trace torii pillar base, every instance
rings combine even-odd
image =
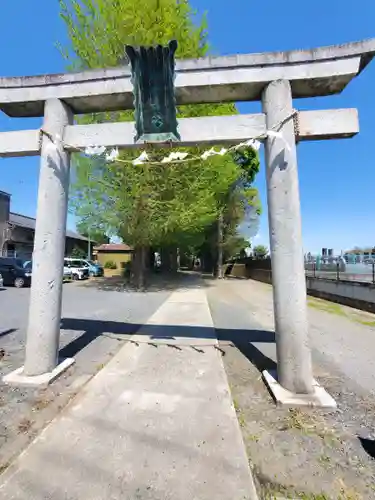
[[[298,394],[290,391],[282,387],[277,380],[277,375],[276,371],[263,371],[262,374],[264,381],[272,396],[278,406],[295,407],[305,407],[303,406],[318,408],[329,408],[333,409],[337,408],[336,402],[324,388],[313,378],[313,392],[306,394]]]
[[[60,362],[52,371],[44,373],[40,375],[33,376],[29,376],[24,373],[24,368],[23,366],[15,370],[4,376],[2,380],[5,384],[20,387],[29,387],[42,388],[46,387],[67,370],[75,363],[75,358],[66,358],[60,361]]]

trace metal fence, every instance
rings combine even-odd
[[[335,271],[318,270],[316,265],[314,263],[311,270],[306,270],[306,276],[337,281],[349,281],[358,282],[371,283],[375,284],[375,263],[369,264],[365,267],[369,269],[367,273],[367,269],[361,269],[360,272],[355,272],[355,269],[349,271],[347,270],[343,271],[339,263],[337,263]]]

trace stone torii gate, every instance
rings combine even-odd
[[[211,144],[233,144],[265,133],[266,171],[278,369],[278,383],[266,372],[265,379],[279,402],[334,405],[334,401],[314,382],[308,338],[305,273],[304,269],[296,149],[296,141],[352,137],[359,132],[357,109],[345,109],[297,112],[293,118],[293,98],[323,96],[341,92],[352,79],[359,74],[375,55],[375,39],[360,42],[311,50],[228,56],[179,61],[176,66],[176,100],[178,105],[187,104],[262,100],[263,112],[259,114],[181,119],[179,125],[182,145]],[[30,305],[24,366],[4,377],[6,383],[39,385],[47,383],[72,364],[73,360],[58,361],[61,311],[63,265],[69,184],[70,153],[94,144],[122,148],[134,148],[134,123],[112,123],[88,125],[73,125],[74,114],[130,109],[134,106],[130,66],[76,73],[0,79],[0,109],[10,117],[44,117],[43,130],[27,130],[0,133],[0,157],[40,155],[41,159]],[[278,125],[279,134],[266,136],[266,132]]]

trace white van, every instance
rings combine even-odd
[[[83,259],[71,258],[64,258],[64,275],[71,275],[73,280],[81,280],[89,278],[89,268],[84,264]]]

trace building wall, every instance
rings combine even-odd
[[[11,241],[8,241],[6,248],[7,256],[16,257],[26,260],[31,260],[33,251],[34,241],[34,230],[20,227],[15,227],[11,233]],[[88,242],[67,237],[66,239],[65,256],[70,256],[74,248],[79,247],[85,256],[87,255],[88,247]],[[91,246],[93,249],[94,243]]]
[[[124,264],[130,261],[132,257],[132,251],[101,251],[99,250],[97,254],[97,261],[104,266],[106,262],[111,261],[115,262],[117,266],[118,273],[121,274]]]
[[[16,225],[11,228],[8,223],[10,216],[10,194],[0,191],[0,255],[8,255],[12,257],[18,257],[25,260],[31,260],[33,251],[35,229]],[[87,256],[88,246],[88,241],[67,237],[66,242],[65,255],[69,256],[75,247],[79,247]],[[95,244],[93,241],[91,244],[91,253]]]
[[[88,241],[82,240],[77,240],[67,237],[66,239],[65,256],[69,257],[72,253],[75,248],[79,248],[83,251],[86,256],[88,252]],[[91,254],[92,256],[93,248],[95,245],[95,243],[91,243]]]
[[[8,242],[7,247],[8,251],[7,252],[9,256],[15,256],[22,259],[27,260],[31,260],[33,251],[34,239],[34,230],[20,227],[16,227],[12,230],[11,237],[11,241]]]
[[[9,215],[10,207],[10,195],[7,194],[0,191],[0,255],[2,255],[4,245],[6,238],[6,230],[8,226]]]

